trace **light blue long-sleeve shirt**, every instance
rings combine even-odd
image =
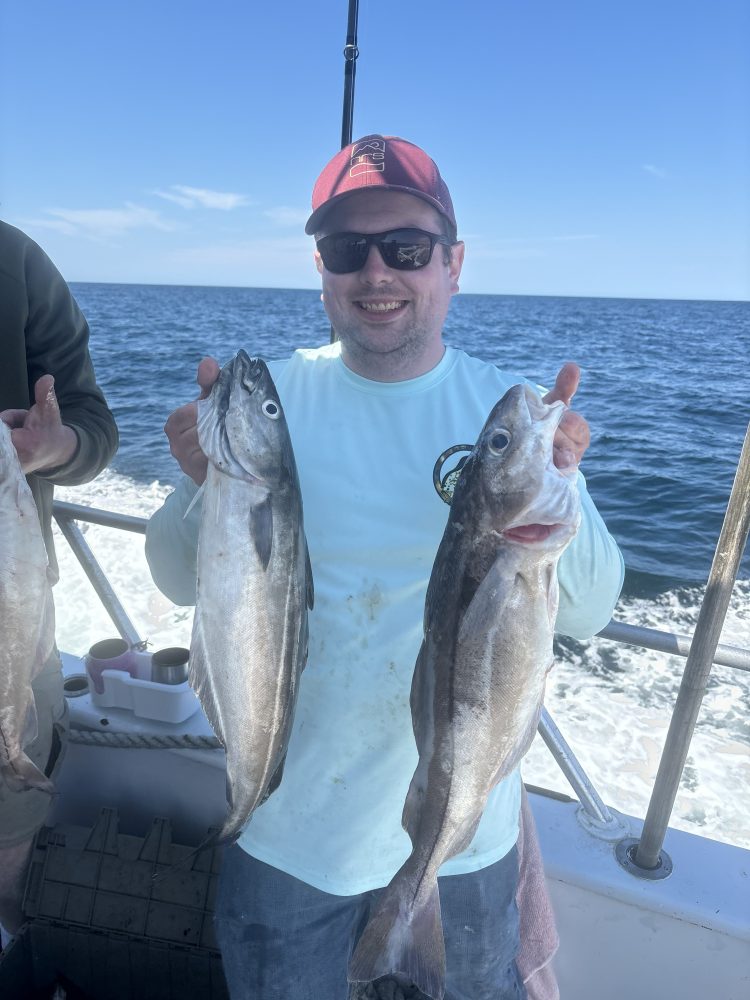
[[[409,839],[401,827],[402,804],[417,760],[409,707],[410,680],[421,639],[426,586],[449,511],[432,484],[437,457],[453,445],[474,443],[492,406],[511,385],[522,380],[450,347],[436,368],[417,379],[393,383],[372,382],[346,369],[335,346],[295,353],[290,360],[269,364],[286,414],[298,466],[316,597],[310,620],[309,658],[303,677],[282,785],[254,815],[239,843],[254,856],[328,892],[348,895],[386,884],[409,853]],[[581,639],[593,635],[609,621],[623,581],[623,560],[580,478],[582,510],[581,528],[557,565],[560,594],[557,631]],[[178,604],[195,602],[195,561],[201,504],[184,516],[197,488],[185,478],[150,521],[147,533],[147,555],[157,587]],[[443,865],[442,874],[476,870],[500,859],[517,839],[520,780],[516,772],[494,789],[470,849]]]

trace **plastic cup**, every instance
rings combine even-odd
[[[102,640],[92,645],[85,659],[85,666],[96,692],[100,694],[104,694],[103,670],[121,670],[131,673],[133,668],[133,659],[129,645],[125,640],[118,638]]]

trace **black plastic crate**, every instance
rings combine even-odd
[[[155,819],[146,838],[117,834],[117,811],[104,809],[93,829],[67,825],[41,829],[35,843],[24,903],[27,921],[0,960],[0,997],[4,1000],[29,1000],[35,996],[49,998],[57,981],[65,986],[71,999],[77,994],[95,1000],[227,1000],[228,995],[211,923],[221,851],[205,850],[194,854],[194,848],[173,844],[168,820]]]

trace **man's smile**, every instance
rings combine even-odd
[[[406,300],[373,301],[359,300],[356,304],[365,311],[373,313],[386,313],[395,311],[403,308],[406,304]]]

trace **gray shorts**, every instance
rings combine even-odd
[[[54,781],[62,762],[66,745],[69,725],[67,704],[64,696],[62,670],[59,655],[55,649],[44,667],[32,683],[38,722],[38,734],[36,739],[24,749],[29,758],[49,777]],[[54,798],[47,793],[34,788],[12,792],[0,778],[0,849],[30,840],[44,824]]]

